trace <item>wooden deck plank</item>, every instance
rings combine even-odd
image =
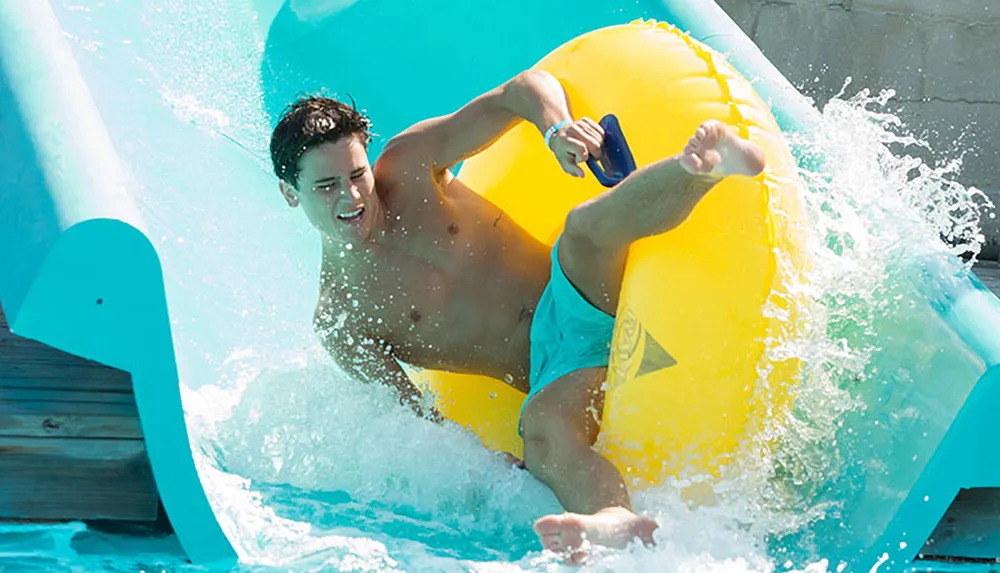
[[[39,342],[18,336],[10,332],[0,300],[0,388],[21,388],[132,393],[131,376],[126,372],[58,350]]]
[[[135,399],[133,393],[117,392],[86,391],[51,389],[19,388],[0,388],[0,402],[7,401],[13,402],[24,401],[51,402],[87,402],[117,404],[135,404]]]
[[[94,416],[59,415],[48,413],[22,413],[8,414],[0,413],[0,437],[56,437],[81,438],[142,439],[143,435],[139,420],[134,417],[108,416]]]
[[[126,440],[11,437],[0,437],[0,519],[41,519],[60,520],[83,519],[122,519],[150,521],[157,519],[158,496],[143,440]]]
[[[0,401],[0,436],[13,436],[142,439],[143,435],[135,402],[73,402],[51,401]]]
[[[48,414],[60,415],[126,417],[138,417],[137,409],[135,404],[130,404],[90,402],[56,402],[34,401],[22,401],[12,402],[0,401],[0,415],[17,414]]]
[[[123,387],[119,382],[97,372],[90,376],[69,376],[65,379],[55,378],[39,378],[30,376],[2,378],[4,373],[0,373],[0,387],[7,388],[29,388],[53,390],[85,391],[89,388],[96,392],[121,392]]]
[[[142,439],[143,435],[134,398],[132,394],[45,391],[0,389],[0,436],[13,436]],[[76,402],[58,399],[80,398]],[[43,398],[57,398],[47,401]]]
[[[132,393],[131,376],[126,372],[115,369],[65,353],[30,340],[15,337],[0,340],[0,387],[9,388],[57,389],[87,391],[102,391]]]

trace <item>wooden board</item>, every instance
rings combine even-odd
[[[131,392],[131,378],[128,373],[54,349],[38,342],[11,335],[7,332],[7,336],[0,338],[0,388],[64,389],[65,390]]]
[[[24,401],[47,402],[83,402],[117,404],[130,404],[135,406],[134,395],[130,392],[103,392],[42,389],[6,388],[0,387],[0,401]]]
[[[107,519],[149,521],[157,519],[159,499],[145,447],[129,374],[10,333],[0,307],[0,520],[80,520]]]
[[[0,388],[0,436],[10,436],[143,439],[134,396],[130,393],[18,389]]]
[[[53,407],[52,403],[33,403],[7,404],[0,402],[0,437],[33,437],[102,438],[142,440],[141,426],[136,415],[124,415],[128,410],[118,405],[90,404],[91,410],[79,409],[77,404],[68,403]]]
[[[64,520],[109,518],[148,521],[156,520],[158,499],[151,469],[142,440],[15,437],[0,437],[0,519],[33,519]]]

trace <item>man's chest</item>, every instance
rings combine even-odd
[[[370,269],[352,277],[348,307],[355,313],[355,319],[365,321],[370,330],[387,339],[404,340],[410,339],[423,342],[442,337],[447,329],[459,328],[465,323],[490,313],[490,306],[497,303],[498,284],[505,281],[503,271],[495,268],[492,273],[484,266],[485,258],[467,254],[450,245],[447,253],[439,253],[436,257],[405,256],[391,257],[373,265]]]
[[[372,336],[392,345],[398,354],[420,354],[436,350],[446,354],[466,352],[481,344],[492,344],[508,339],[511,331],[521,328],[530,317],[548,277],[548,249],[511,221],[504,219],[499,209],[470,191],[448,202],[420,201],[413,207],[399,210],[392,217],[396,224],[388,241],[372,246],[364,260],[351,265],[336,289],[340,298],[337,306],[348,311],[348,319]]]

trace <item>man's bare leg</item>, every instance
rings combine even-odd
[[[764,169],[764,155],[759,147],[736,136],[722,124],[711,120],[701,125],[681,154],[638,170],[612,190],[575,208],[568,218],[558,255],[566,276],[588,301],[611,315],[616,312],[628,247],[636,240],[671,230],[685,220],[696,205],[718,181],[730,175],[754,176]],[[622,548],[635,538],[651,544],[656,521],[632,512],[627,489],[617,468],[591,448],[598,434],[597,416],[603,404],[602,386],[607,369],[581,369],[552,382],[526,406],[524,416],[525,462],[529,470],[552,489],[568,513],[543,517],[536,522],[535,529],[546,549],[567,552],[576,560],[583,556],[579,551],[585,540],[600,545]]]
[[[603,406],[602,385],[606,379],[607,369],[600,367],[580,369],[555,380],[539,392],[526,406],[523,418],[524,456],[527,469],[538,479],[551,488],[565,509],[576,512],[544,517],[536,522],[535,528],[545,549],[567,554],[570,561],[579,561],[586,555],[580,549],[585,539],[596,545],[623,547],[635,537],[651,544],[656,522],[649,517],[636,515],[631,511],[628,491],[618,470],[605,458],[591,449],[599,431],[599,413]]]
[[[757,176],[764,168],[764,155],[759,147],[737,136],[723,124],[714,120],[703,123],[691,138],[681,154],[648,165],[636,171],[614,188],[574,208],[569,214],[560,244],[560,261],[571,280],[592,304],[610,314],[616,312],[626,256],[630,245],[637,240],[666,232],[680,225],[690,214],[699,201],[722,179],[731,175]]]

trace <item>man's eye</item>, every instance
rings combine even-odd
[[[363,171],[351,176],[353,177],[350,178],[353,180],[358,180],[364,177],[365,173],[364,171]]]

